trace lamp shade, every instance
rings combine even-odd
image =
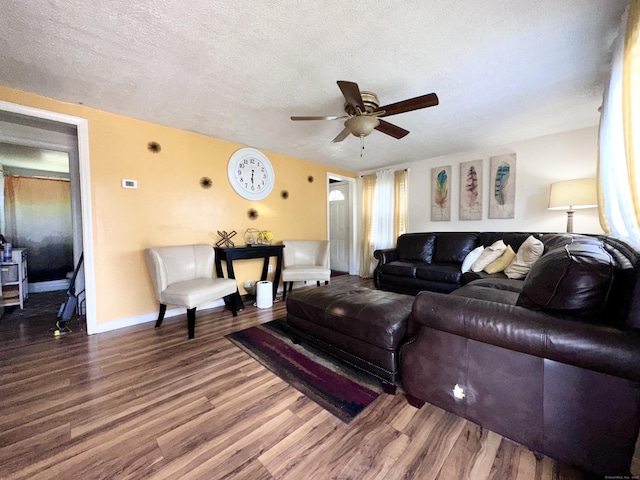
[[[586,208],[593,208],[598,206],[597,195],[596,180],[592,178],[585,178],[583,179],[576,179],[556,182],[551,184],[548,208],[554,210],[572,210]]]

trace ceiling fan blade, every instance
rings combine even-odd
[[[354,110],[360,109],[363,113],[365,110],[364,104],[362,98],[358,85],[354,82],[344,81],[336,81],[343,94],[348,104],[352,106]]]
[[[397,139],[403,138],[405,136],[410,133],[410,132],[402,128],[388,122],[380,119],[380,123],[375,129],[381,132],[391,136]]]
[[[347,138],[351,133],[349,129],[348,128],[344,128],[339,135],[335,137],[332,141],[332,143],[335,143],[340,142]]]
[[[349,117],[345,115],[341,116],[290,116],[291,120],[296,121],[318,120],[331,120],[344,119]]]
[[[377,110],[384,110],[385,112],[381,117],[389,116],[429,107],[435,106],[439,104],[439,99],[435,93],[431,93],[425,95],[383,106],[378,108]]]

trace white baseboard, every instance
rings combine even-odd
[[[156,321],[158,316],[158,311],[154,312],[120,319],[103,323],[98,322],[96,326],[96,333],[101,333],[111,331],[118,329]],[[186,308],[172,308],[168,307],[164,317],[165,319],[176,316],[186,314]],[[225,301],[220,300],[215,302],[210,302],[197,307],[197,311],[223,306]]]

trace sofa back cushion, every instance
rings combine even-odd
[[[401,235],[398,237],[396,249],[398,253],[399,260],[404,261],[421,261],[427,263],[432,263],[433,253],[435,246],[435,234],[431,233],[411,233]]]
[[[457,263],[461,264],[469,253],[478,245],[478,234],[474,232],[437,232],[435,235],[435,251],[433,257],[433,262],[438,263]]]
[[[604,245],[596,239],[574,239],[572,243],[549,250],[535,263],[524,281],[522,292],[516,303],[520,306],[535,309],[549,310],[565,313],[591,321],[598,320],[605,308],[614,278],[614,263],[610,254],[604,249]]]
[[[491,245],[499,240],[503,240],[506,245],[510,245],[516,254],[522,244],[526,241],[529,236],[534,236],[534,238],[540,238],[542,234],[533,233],[511,232],[482,232],[478,234],[480,244],[486,247]]]

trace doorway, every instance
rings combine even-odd
[[[78,264],[81,255],[85,255],[82,270],[78,273],[77,288],[84,290],[85,301],[84,306],[87,334],[97,333],[97,324],[95,302],[95,286],[91,202],[91,187],[89,171],[88,120],[80,118],[0,101],[0,142],[4,143],[64,152],[68,155],[71,199],[73,238],[73,253],[74,265]]]
[[[332,275],[351,274],[355,271],[354,262],[355,257],[354,218],[354,201],[355,179],[346,178],[335,174],[328,174],[328,237],[330,241],[330,262]]]

